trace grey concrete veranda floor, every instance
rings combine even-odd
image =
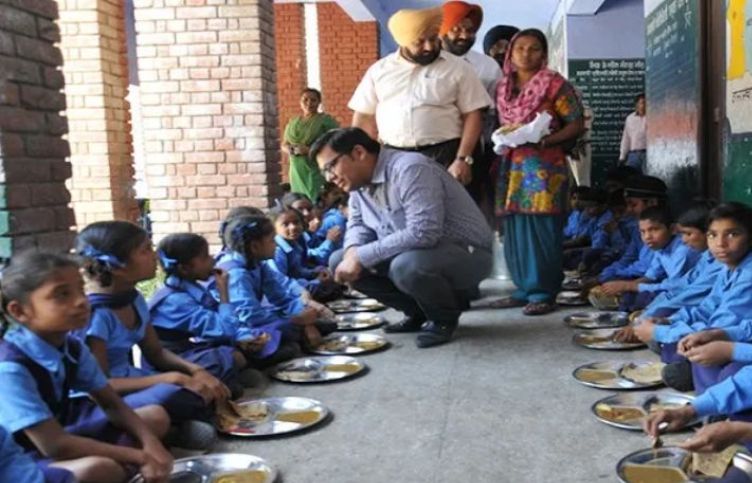
[[[649,446],[647,436],[609,427],[595,420],[589,411],[593,402],[612,393],[576,384],[570,373],[579,365],[593,361],[657,358],[648,351],[612,352],[587,350],[571,344],[572,330],[562,324],[562,317],[573,310],[563,310],[541,318],[524,317],[519,310],[478,310],[465,313],[452,344],[425,350],[416,349],[412,335],[387,335],[393,346],[387,351],[362,357],[371,369],[364,377],[345,382],[323,385],[295,385],[272,382],[262,393],[271,396],[303,396],[321,400],[335,415],[329,424],[299,436],[262,440],[223,439],[216,451],[245,452],[265,458],[279,469],[284,483],[384,483],[608,482],[617,481],[614,468],[618,460],[627,453]],[[484,295],[497,296],[510,286],[487,280],[482,286]],[[385,312],[390,321],[399,318],[399,314],[393,311]]]

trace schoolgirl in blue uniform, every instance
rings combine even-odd
[[[127,406],[110,385],[88,348],[69,333],[86,326],[91,312],[84,291],[78,264],[66,256],[34,252],[13,257],[0,282],[3,315],[12,325],[5,333],[0,345],[0,423],[31,456],[45,466],[68,470],[80,481],[124,482],[133,469],[139,469],[151,481],[163,481],[171,471],[172,458],[159,441],[168,430],[170,419],[160,406],[143,407],[135,412]],[[71,390],[87,393],[101,409],[95,412],[79,411],[79,406],[68,396]],[[49,475],[52,481],[66,481],[65,473],[56,475],[53,469]]]
[[[320,207],[316,207],[307,196],[299,193],[288,193],[281,199],[280,203],[283,208],[292,208],[301,214],[304,222],[304,228],[298,241],[300,245],[306,247],[306,258],[314,265],[320,265],[327,266],[331,254],[337,250],[337,243],[341,243],[345,232],[338,228],[331,228],[324,233],[319,233],[322,226],[322,211]]]
[[[343,248],[344,235],[346,231],[348,212],[348,198],[347,194],[343,194],[342,196],[336,199],[334,203],[330,208],[323,212],[321,224],[315,235],[320,239],[327,239],[333,243],[335,250]]]
[[[269,218],[256,216],[241,216],[230,221],[227,228],[225,243],[227,250],[216,265],[229,273],[229,301],[234,305],[238,319],[247,326],[266,330],[281,330],[284,340],[295,342],[306,342],[316,346],[321,338],[320,327],[326,331],[333,330],[332,324],[320,324],[316,321],[325,314],[322,308],[307,307],[301,296],[290,290],[285,276],[275,269],[273,263],[264,263],[273,259],[276,249],[274,226]]]
[[[203,236],[187,233],[169,235],[159,243],[158,258],[166,277],[164,285],[152,298],[149,304],[152,323],[163,345],[186,360],[200,366],[224,382],[236,392],[241,380],[253,380],[249,377],[238,377],[254,360],[263,359],[275,353],[279,346],[281,334],[278,330],[267,332],[243,326],[235,315],[233,306],[229,303],[228,276],[226,272],[215,268],[215,262],[209,251],[208,243]],[[212,279],[220,301],[215,299],[203,283]]]
[[[147,234],[138,226],[125,221],[94,222],[81,231],[76,240],[76,250],[85,260],[84,266],[90,289],[88,296],[93,312],[90,323],[83,333],[83,337],[116,391],[121,394],[132,393],[125,400],[134,407],[144,404],[160,404],[167,410],[174,422],[184,423],[183,428],[192,427],[201,432],[215,434],[212,427],[189,422],[210,418],[209,404],[226,399],[231,394],[226,386],[202,367],[185,360],[163,347],[151,322],[147,303],[135,287],[138,282],[153,278],[156,270],[155,254]],[[136,344],[141,350],[144,361],[154,370],[136,367],[131,360],[131,351]],[[206,437],[206,444],[213,444],[213,437]]]

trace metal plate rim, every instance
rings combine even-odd
[[[589,330],[616,328],[624,327],[629,324],[628,315],[627,313],[620,311],[607,311],[596,310],[588,312],[578,312],[573,314],[569,314],[564,317],[564,322],[568,327],[576,329]],[[597,322],[598,316],[584,323],[580,322],[573,322],[574,317],[584,313],[597,314],[620,314],[624,317],[624,321],[613,321],[609,322],[604,325],[591,326],[585,325],[589,322],[593,323]]]
[[[269,477],[265,483],[274,483],[278,480],[279,472],[276,467],[263,458],[251,454],[237,453],[215,453],[196,456],[192,456],[175,460],[173,464],[173,474],[176,468],[183,464],[187,464],[193,461],[202,460],[210,460],[230,457],[240,459],[247,459],[249,465],[255,463],[259,463],[263,465],[264,469],[268,469],[268,473]],[[143,483],[143,478],[138,474],[130,479],[127,483]],[[242,470],[243,468],[229,469],[228,471],[238,470]]]
[[[635,363],[654,362],[656,361],[639,360],[626,362],[614,361],[601,361],[584,364],[579,366],[572,371],[572,377],[578,382],[586,386],[604,390],[612,390],[629,391],[649,389],[660,387],[664,385],[663,381],[652,384],[641,384],[624,378],[619,375],[619,372],[623,366],[629,363]],[[584,381],[576,377],[576,373],[581,369],[592,369],[599,370],[588,366],[592,366],[596,364],[614,364],[620,366],[613,370],[617,376],[616,380],[620,380],[630,385],[629,387],[617,386],[607,386],[590,381]]]
[[[367,365],[357,358],[347,355],[335,355],[331,356],[315,355],[300,357],[280,363],[272,368],[269,374],[274,379],[282,382],[294,384],[315,384],[335,382],[344,380],[359,376],[368,369]],[[296,361],[309,360],[314,360],[325,363],[322,359],[330,359],[332,358],[343,358],[348,360],[343,364],[355,364],[359,366],[358,370],[352,373],[342,373],[343,375],[338,377],[327,379],[295,380],[286,379],[278,377],[278,368]]]
[[[633,431],[642,431],[642,427],[627,424],[609,420],[604,418],[598,414],[595,408],[598,404],[607,403],[608,400],[626,396],[623,393],[621,394],[614,394],[600,399],[591,405],[591,413],[595,416],[597,420],[607,425],[621,429]],[[670,392],[662,393],[653,392],[651,393],[629,393],[629,395],[642,396],[645,400],[651,397],[670,396],[688,400],[685,402],[690,403],[695,399],[693,396]],[[689,428],[699,423],[701,418],[696,418],[681,429]]]
[[[364,333],[358,333],[354,334],[345,334],[344,336],[358,338],[376,340],[384,343],[380,346],[372,349],[363,349],[356,352],[347,352],[323,350],[311,347],[310,352],[314,354],[326,356],[337,356],[341,355],[348,356],[363,355],[381,351],[384,350],[390,346],[390,342],[384,337],[378,334]],[[322,342],[332,338],[343,337],[342,335],[332,334],[332,335],[325,337]],[[348,331],[352,333],[357,331]]]
[[[582,336],[586,336],[598,335],[596,331],[609,331],[613,333],[613,329],[602,328],[600,329],[595,329],[583,332],[578,332],[573,335],[572,340],[575,345],[589,349],[594,350],[619,351],[623,351],[641,349],[647,346],[643,343],[622,343],[622,346],[614,347],[598,347],[578,341],[578,338]]]
[[[651,447],[645,449],[634,451],[621,458],[617,463],[615,468],[617,477],[621,483],[629,483],[623,476],[623,467],[628,461],[630,459],[638,455],[647,451],[652,451]],[[747,462],[752,462],[752,457],[749,455],[738,451],[734,456],[731,464],[735,467],[741,469],[737,464],[737,458],[744,460]],[[675,451],[674,452],[684,453],[686,457],[690,454],[688,451],[676,446],[668,446],[660,449]],[[744,471],[748,476],[752,477],[751,473]],[[693,480],[689,480],[695,482],[704,480]]]
[[[327,307],[334,312],[339,314],[343,314],[365,312],[380,312],[386,310],[387,306],[376,299],[371,297],[364,299],[341,299],[328,303]],[[343,308],[332,307],[331,304],[337,304],[335,303],[344,304],[349,304],[349,307]],[[364,306],[367,302],[371,306]],[[371,302],[375,300],[375,304]]]
[[[384,317],[375,313],[363,312],[358,312],[354,313],[347,313],[339,314],[336,321],[337,325],[337,332],[355,332],[360,331],[373,330],[381,327],[387,323]],[[340,326],[340,322],[338,319],[341,317],[351,317],[356,318],[360,316],[369,316],[374,318],[378,320],[378,322],[374,324],[364,327],[359,328],[355,327]]]
[[[236,402],[242,403],[247,402],[264,402],[284,400],[298,400],[313,403],[310,408],[320,408],[321,417],[314,422],[302,425],[298,428],[272,433],[251,433],[232,431],[225,431],[215,426],[219,433],[245,438],[261,438],[270,437],[293,434],[298,432],[302,432],[320,424],[330,416],[331,412],[328,407],[318,400],[311,398],[299,396],[278,396],[280,397],[252,398]]]

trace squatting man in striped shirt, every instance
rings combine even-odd
[[[328,180],[350,193],[349,216],[343,250],[332,255],[330,263],[336,279],[404,313],[404,319],[385,328],[385,332],[418,332],[416,343],[419,348],[426,348],[448,342],[457,325],[461,312],[469,307],[469,301],[478,294],[478,284],[489,274],[492,264],[492,232],[485,219],[465,189],[439,164],[422,154],[385,148],[359,128],[347,128],[329,131],[312,146],[311,153]]]

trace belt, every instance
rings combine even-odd
[[[401,147],[387,144],[383,145],[387,148],[404,151],[415,152],[419,152],[427,150],[441,146],[450,143],[455,142],[460,140],[460,138],[456,138],[450,140],[428,145],[409,147]]]

